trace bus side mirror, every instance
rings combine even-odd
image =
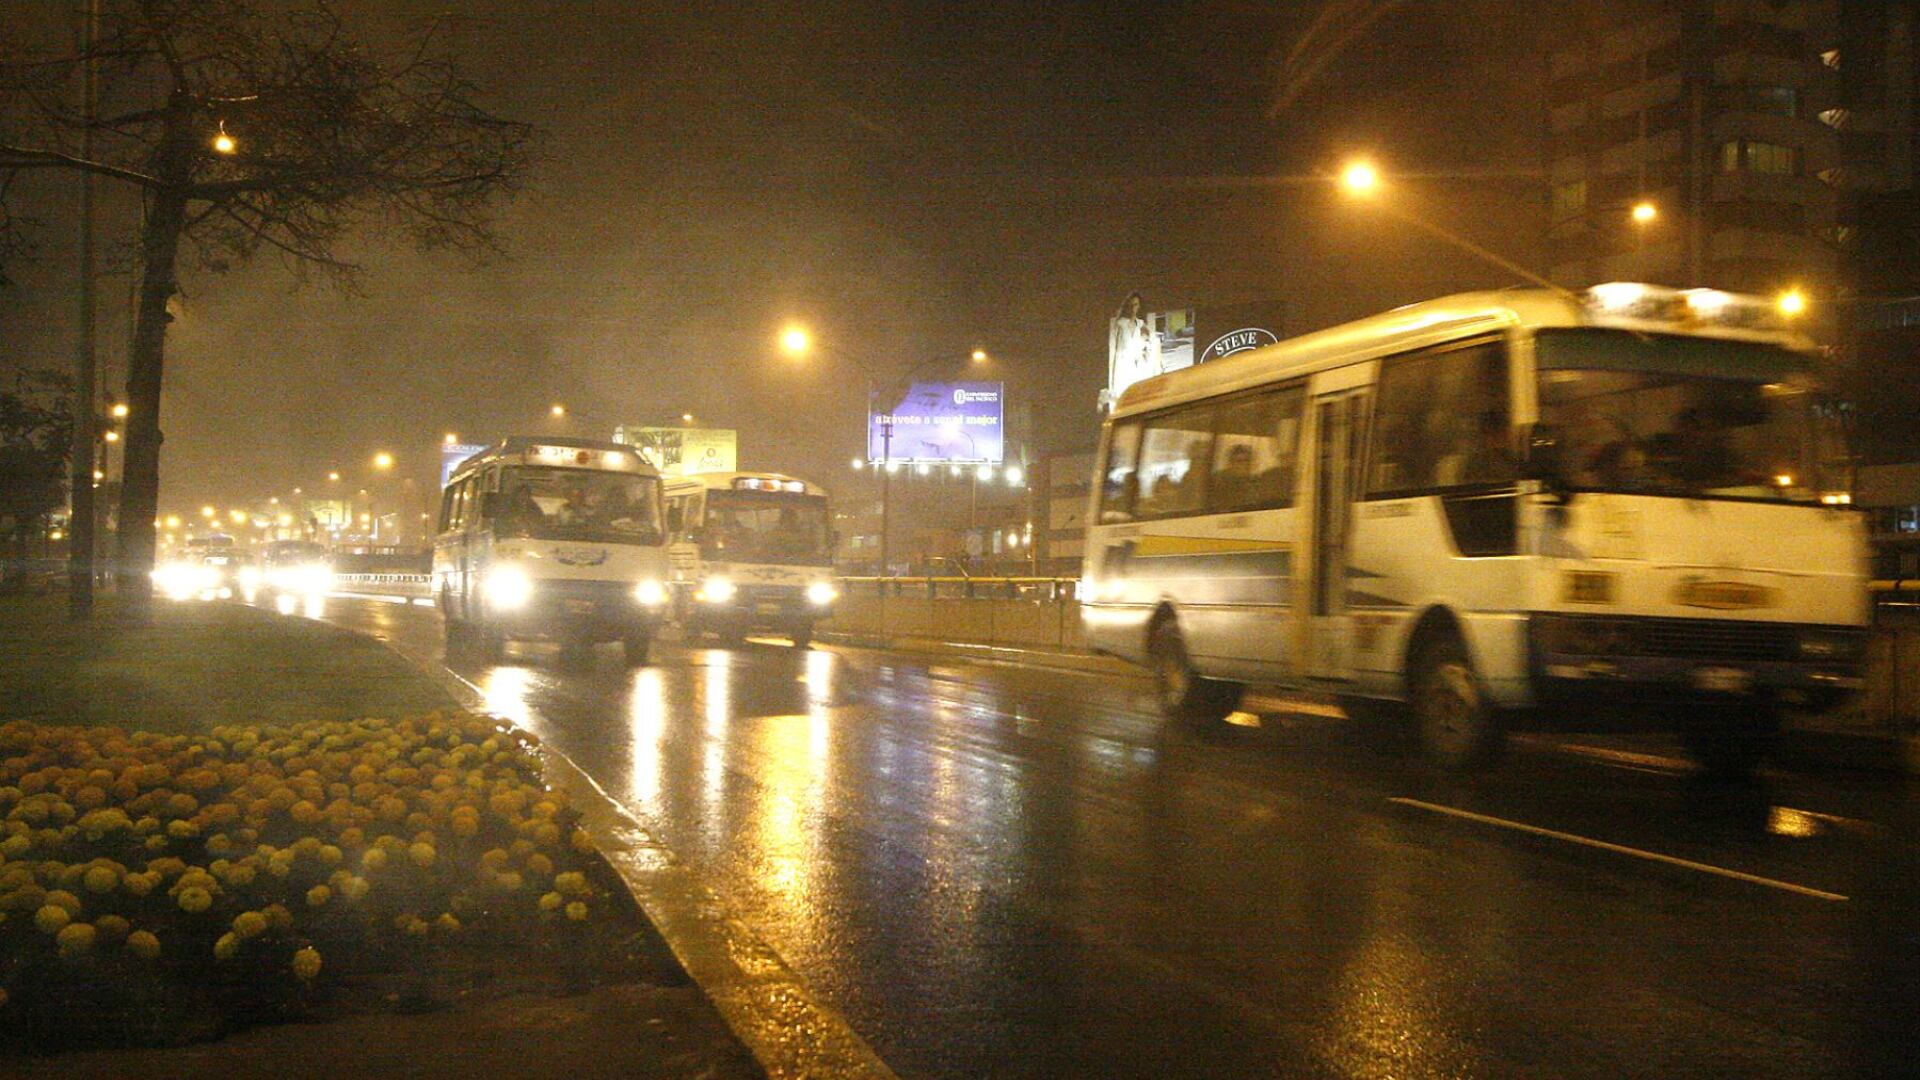
[[[1573,491],[1566,475],[1563,448],[1563,433],[1557,425],[1536,422],[1528,431],[1520,470],[1525,478],[1540,481],[1548,493],[1562,502],[1572,501]]]

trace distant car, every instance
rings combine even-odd
[[[312,595],[328,592],[333,588],[335,572],[330,554],[322,545],[306,541],[288,540],[274,542],[266,546],[262,555],[261,575],[265,587],[276,592]]]

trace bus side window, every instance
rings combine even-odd
[[[465,528],[468,515],[466,505],[470,497],[470,492],[473,481],[469,478],[461,482],[453,488],[451,504],[451,527],[455,530],[461,530]]]
[[[1133,506],[1137,490],[1135,459],[1141,428],[1136,421],[1115,425],[1112,430],[1106,463],[1104,467],[1098,520],[1102,523],[1126,522],[1133,519]]]
[[[1296,486],[1299,428],[1304,399],[1304,387],[1296,386],[1268,391],[1223,405],[1213,455],[1209,511],[1217,513],[1291,507]]]
[[[451,527],[453,504],[457,488],[451,485],[444,489],[438,524],[439,531],[443,533],[449,531]]]
[[[1483,341],[1465,346],[1413,354],[1389,360],[1383,369],[1378,397],[1369,493],[1375,496],[1409,494],[1469,485],[1511,482],[1517,469],[1510,444],[1510,413],[1507,402],[1504,348],[1498,341]]]
[[[1137,517],[1157,517],[1199,514],[1203,509],[1206,475],[1211,457],[1214,409],[1207,405],[1188,406],[1150,419],[1142,437],[1137,474],[1139,492],[1134,509]]]

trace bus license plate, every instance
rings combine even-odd
[[[770,615],[782,613],[782,605],[777,602],[768,602],[757,605],[757,611],[759,614]]]
[[[570,599],[565,602],[565,607],[568,612],[576,614],[592,614],[596,608],[593,600],[583,599]]]
[[[1713,693],[1738,694],[1750,693],[1752,686],[1752,673],[1746,670],[1726,667],[1702,667],[1694,670],[1692,674],[1694,687],[1701,691]]]

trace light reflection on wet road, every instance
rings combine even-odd
[[[661,644],[653,666],[626,671],[612,649],[571,670],[537,647],[492,668],[454,659],[495,711],[549,739],[645,821],[903,1075],[1856,1076],[1906,1069],[1919,1010],[1911,792],[1892,780],[1785,778],[1742,792],[1702,790],[1683,777],[1532,747],[1490,777],[1455,781],[1351,747],[1335,720],[1277,715],[1215,739],[1164,729],[1147,715],[1143,682],[1110,676],[943,663],[878,652],[751,644],[734,651]],[[1408,808],[1399,796],[1848,896],[1834,902]],[[333,598],[313,614],[382,637],[419,658],[440,657],[438,615],[419,606]]]

